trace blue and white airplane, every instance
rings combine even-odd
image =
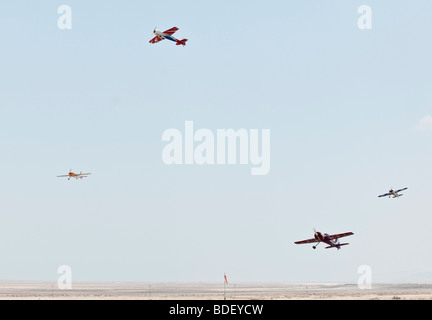
[[[317,246],[321,241],[329,245],[325,249],[332,248],[336,248],[339,250],[341,246],[347,245],[350,243],[341,243],[337,240],[340,238],[352,235],[355,233],[350,232],[338,234],[330,235],[326,233],[317,232],[314,228],[314,238],[293,242],[296,244],[300,244],[313,243],[317,242],[317,244],[313,246],[313,249],[316,249]]]

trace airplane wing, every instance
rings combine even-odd
[[[60,176],[56,176],[59,177],[69,177],[69,175],[58,175]]]
[[[164,40],[162,37],[156,36],[149,41],[151,43],[156,43],[161,41]]]
[[[301,244],[312,243],[319,242],[314,238],[310,238],[312,239],[303,240],[295,242],[293,243],[297,244]]]
[[[172,28],[167,30],[163,32],[165,34],[172,35],[178,30],[180,30],[176,27],[174,27]]]
[[[386,193],[386,194],[379,195],[378,197],[382,197],[392,195],[390,193]]]
[[[397,193],[401,191],[403,191],[407,189],[407,186],[406,188],[400,189],[395,191],[395,193]]]
[[[353,235],[355,233],[349,232],[345,233],[338,234],[330,235],[329,234],[328,238],[333,240],[336,239],[344,237]]]

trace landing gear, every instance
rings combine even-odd
[[[318,242],[316,246],[313,246],[313,249],[317,249],[316,248],[319,244],[321,242]]]

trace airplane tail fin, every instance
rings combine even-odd
[[[185,46],[186,45],[186,41],[188,41],[188,39],[181,39],[183,40],[178,40],[176,41],[176,45],[181,45]]]

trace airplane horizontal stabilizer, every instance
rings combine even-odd
[[[180,40],[176,39],[176,45],[181,45],[185,46],[186,45],[186,41],[188,41],[188,39],[184,39]]]
[[[348,245],[350,244],[348,243],[344,243],[340,244],[336,246],[329,246],[325,247],[325,249],[332,248],[337,248],[341,246]]]

